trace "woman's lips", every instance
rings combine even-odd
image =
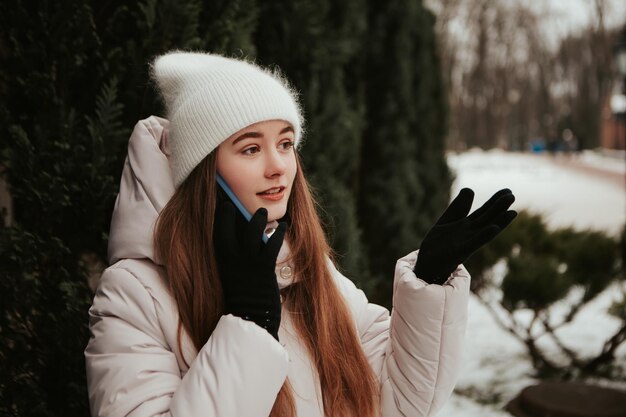
[[[277,201],[281,200],[284,196],[285,187],[275,187],[270,189],[269,189],[257,194],[260,198],[271,201]]]

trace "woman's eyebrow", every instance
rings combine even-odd
[[[244,139],[251,138],[261,138],[264,136],[262,133],[254,131],[250,131],[252,132],[248,132],[244,133],[236,138],[232,143],[232,146],[236,144],[240,141]],[[290,132],[295,133],[293,127],[289,126],[287,126],[281,130],[279,134],[281,135],[285,133]]]
[[[232,143],[232,145],[234,145],[240,141],[247,138],[259,138],[263,137],[263,134],[259,132],[251,131],[252,132],[248,132],[244,133],[236,138]]]

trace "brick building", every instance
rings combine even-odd
[[[626,95],[614,93],[605,98],[602,110],[601,131],[600,143],[603,148],[608,149],[617,149],[622,150],[626,149]]]

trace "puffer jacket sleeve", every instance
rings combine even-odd
[[[91,338],[85,352],[89,394],[92,416],[142,416],[265,417],[269,415],[277,394],[286,378],[289,358],[285,349],[262,328],[231,315],[223,316],[206,344],[201,348],[183,378],[175,355],[165,340],[155,309],[155,300],[147,288],[126,269],[110,268],[104,272],[89,313]]]
[[[364,294],[347,279],[334,270],[341,288],[352,309],[364,351],[381,385],[381,416],[386,417],[433,417],[449,398],[457,381],[461,366],[463,341],[466,327],[470,277],[466,269],[460,265],[445,285],[430,285],[415,276],[412,270],[418,255],[416,251],[399,260],[396,266],[393,290],[393,307],[391,318],[385,308],[368,303]]]

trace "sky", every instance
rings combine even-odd
[[[550,38],[550,43],[555,47],[560,39],[571,33],[576,33],[588,25],[597,22],[595,4],[597,0],[492,0],[499,4],[514,6],[519,5],[524,5],[537,12],[540,16],[544,17],[542,30]],[[605,27],[612,28],[626,25],[626,0],[600,0],[605,6]],[[425,4],[437,13],[441,4],[446,4],[447,0],[425,0]],[[464,32],[463,24],[451,22],[453,31]],[[463,0],[457,0],[453,3],[461,5],[459,10],[463,10],[463,5],[468,6]],[[461,39],[465,36],[461,34]]]
[[[595,5],[595,0],[525,0],[529,6],[547,16],[550,23],[545,32],[552,34],[557,39],[570,33],[578,30],[596,20]],[[607,27],[613,27],[626,24],[626,0],[605,0],[607,7],[607,12],[605,18]]]

